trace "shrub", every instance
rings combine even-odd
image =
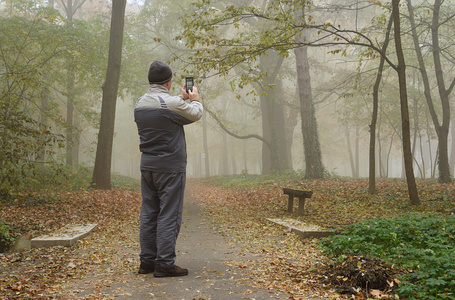
[[[350,225],[343,234],[320,240],[325,253],[338,260],[343,260],[348,254],[355,254],[376,257],[384,261],[409,269],[411,272],[400,277],[401,283],[396,292],[402,297],[409,299],[453,299],[454,295],[455,275],[455,260],[453,259],[455,251],[455,215],[447,216],[412,214],[407,214],[393,219],[379,218]]]
[[[141,184],[140,180],[136,179],[126,176],[114,174],[111,179],[113,189],[128,190],[135,191],[140,190]]]
[[[12,236],[10,231],[11,231],[9,224],[5,223],[3,223],[0,219],[0,253],[3,253],[8,251],[12,245],[13,241],[14,243],[14,239]]]

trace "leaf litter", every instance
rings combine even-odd
[[[288,293],[291,299],[340,299],[394,298],[393,293],[372,288],[367,295],[354,287],[352,293],[340,293],[340,284],[353,279],[348,276],[328,280],[336,272],[330,268],[331,262],[319,250],[315,239],[300,240],[297,235],[266,220],[268,218],[289,218],[327,228],[341,229],[350,224],[372,218],[396,215],[411,211],[447,213],[453,213],[455,184],[441,185],[434,182],[426,182],[419,187],[423,204],[418,207],[411,207],[407,200],[405,182],[397,180],[378,181],[377,187],[379,194],[372,196],[367,194],[367,180],[332,180],[307,180],[276,183],[270,182],[250,187],[226,188],[212,185],[200,180],[189,180],[188,189],[210,218],[214,230],[226,237],[231,244],[241,248],[242,255],[248,259],[225,262],[229,267],[241,270],[245,276],[245,281],[254,282],[253,288],[275,289]],[[37,205],[26,204],[20,196],[12,203],[0,203],[0,219],[11,224],[16,234],[27,234],[31,237],[51,232],[69,223],[98,223],[97,227],[91,235],[70,248],[58,247],[35,249],[18,253],[0,253],[0,299],[7,299],[111,299],[122,295],[129,296],[132,289],[146,289],[147,285],[129,286],[131,273],[136,271],[138,261],[137,254],[139,247],[136,237],[141,198],[139,191],[117,191],[86,191],[64,192],[33,196],[53,199]],[[304,217],[287,214],[287,196],[282,194],[282,188],[289,187],[313,191],[313,197],[307,200]],[[114,293],[105,293],[106,286]],[[351,263],[354,270],[358,260]],[[399,284],[389,280],[387,285]],[[118,249],[130,249],[126,253]],[[157,285],[148,281],[148,286]]]

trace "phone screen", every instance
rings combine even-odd
[[[193,77],[186,77],[185,84],[186,82],[186,92],[188,93],[189,90],[193,91],[194,81]]]

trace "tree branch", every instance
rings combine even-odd
[[[271,146],[269,142],[261,136],[260,136],[256,134],[251,134],[242,136],[235,133],[229,130],[217,116],[216,114],[209,109],[204,105],[204,110],[208,112],[209,114],[218,124],[226,133],[235,138],[240,139],[247,139],[254,138],[259,140],[269,147],[270,148]]]

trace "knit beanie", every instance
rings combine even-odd
[[[163,84],[167,82],[172,79],[172,71],[170,67],[165,63],[160,61],[154,61],[150,66],[148,74],[148,79],[150,84]]]

